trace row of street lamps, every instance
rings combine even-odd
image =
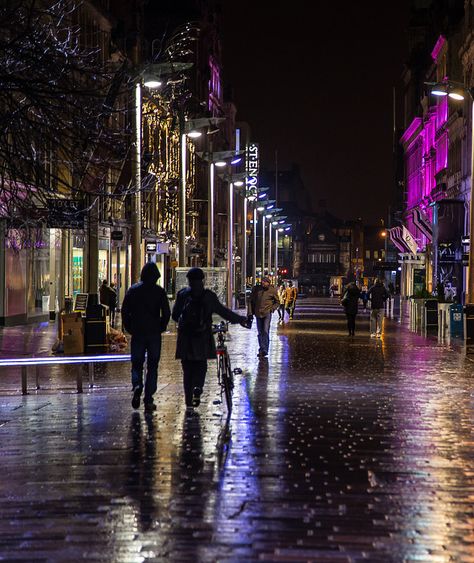
[[[216,173],[225,180],[228,186],[227,274],[228,304],[231,304],[234,291],[234,260],[233,256],[234,234],[234,190],[241,187],[244,191],[243,208],[244,223],[242,227],[243,243],[242,268],[242,288],[245,292],[247,273],[247,214],[249,206],[253,206],[253,236],[251,240],[252,252],[252,283],[255,284],[257,279],[257,231],[258,215],[261,214],[262,226],[262,242],[261,271],[263,276],[265,272],[272,273],[272,233],[275,229],[274,268],[278,274],[278,233],[288,233],[292,228],[286,221],[286,216],[279,215],[282,209],[276,207],[276,201],[268,199],[266,192],[269,188],[259,188],[257,194],[252,190],[248,190],[245,184],[246,174],[233,172],[233,167],[241,162],[244,151],[236,149],[229,151],[212,151],[212,135],[219,131],[219,126],[227,119],[223,117],[210,117],[193,119],[185,121],[182,113],[180,119],[180,183],[178,195],[179,219],[178,246],[178,266],[186,267],[186,183],[188,170],[187,153],[188,139],[197,140],[205,131],[208,142],[208,152],[196,152],[197,156],[209,164],[208,176],[207,211],[208,218],[207,233],[207,267],[215,267],[214,237],[215,197]],[[131,263],[132,284],[139,279],[141,269],[142,217],[141,175],[142,153],[142,91],[143,87],[153,90],[161,87],[166,77],[176,72],[182,72],[190,66],[186,63],[163,63],[150,65],[137,76],[135,83],[135,97],[133,177],[134,184],[132,212]],[[266,261],[266,229],[268,223],[268,257]]]

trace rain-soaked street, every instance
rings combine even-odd
[[[131,409],[127,366],[114,364],[104,372],[98,369],[96,388],[79,396],[74,390],[74,377],[61,367],[44,374],[44,388],[23,398],[19,393],[19,376],[12,370],[0,373],[0,422],[0,561],[75,562],[82,560],[106,562],[179,561],[403,562],[474,561],[474,507],[473,364],[458,345],[450,346],[413,333],[395,319],[387,322],[382,340],[369,339],[367,315],[359,315],[356,337],[347,337],[342,312],[336,300],[300,300],[293,322],[280,327],[274,320],[269,360],[257,359],[256,331],[233,326],[229,346],[234,365],[244,370],[236,379],[233,416],[227,429],[224,406],[213,404],[218,397],[214,365],[208,376],[208,383],[198,415],[186,416],[181,392],[180,367],[173,359],[174,333],[166,334],[157,399],[158,411],[150,416]]]

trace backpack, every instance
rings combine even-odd
[[[206,291],[199,297],[194,297],[189,293],[186,298],[181,314],[178,320],[178,330],[183,333],[193,336],[198,336],[206,332],[208,328],[204,314],[204,309],[203,298],[206,293]]]

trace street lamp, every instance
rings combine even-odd
[[[208,190],[208,218],[207,263],[208,267],[214,267],[214,211],[215,189],[215,167],[222,168],[227,166],[229,158],[235,158],[237,151],[212,151],[212,143],[210,140],[210,150],[206,152],[197,152],[196,154],[202,159],[209,163]],[[207,118],[211,125],[216,125],[226,119],[224,118]],[[195,120],[199,122],[205,121],[206,117],[201,120]]]
[[[474,303],[474,200],[474,107],[474,96],[473,89],[467,88],[464,84],[448,80],[446,80],[440,83],[426,82],[431,88],[432,95],[439,97],[448,97],[457,101],[461,101],[465,99],[467,93],[471,100],[471,175],[470,198],[470,230],[469,249],[468,272],[468,289],[466,301],[470,304]]]

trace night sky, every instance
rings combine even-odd
[[[254,140],[259,142],[264,166],[273,169],[276,149],[280,169],[295,163],[299,164],[302,176],[315,205],[320,199],[326,199],[329,210],[342,219],[362,218],[367,223],[375,223],[386,216],[393,192],[393,156],[392,151],[393,109],[393,87],[399,83],[407,51],[407,42],[408,0],[385,2],[378,0],[331,2],[240,0],[240,2],[223,1],[223,55],[225,80],[232,86],[237,107],[237,120],[248,121]],[[310,6],[319,13],[315,16],[311,15]]]

